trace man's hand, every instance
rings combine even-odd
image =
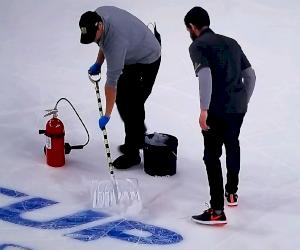
[[[207,117],[208,115],[207,110],[201,110],[200,116],[199,118],[199,122],[201,129],[205,131],[209,130],[209,127],[206,122],[207,121]]]
[[[88,73],[91,75],[96,75],[100,74],[101,70],[101,64],[97,62],[95,63],[89,68]]]
[[[101,116],[99,119],[99,126],[101,130],[104,130],[106,125],[107,125],[108,121],[109,123],[110,117],[108,116]]]

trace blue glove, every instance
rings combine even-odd
[[[97,63],[95,63],[89,68],[88,73],[91,75],[98,75],[101,71],[101,64],[100,64],[96,62]]]
[[[109,122],[110,118],[109,116],[101,116],[99,119],[99,126],[101,130],[104,130],[107,123]]]

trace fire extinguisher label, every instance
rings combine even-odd
[[[51,138],[47,136],[46,137],[46,147],[47,149],[51,149]]]

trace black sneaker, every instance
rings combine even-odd
[[[139,154],[133,154],[135,155],[129,154],[125,154],[120,156],[113,162],[113,166],[117,169],[127,169],[135,165],[136,165],[140,164],[141,160]]]
[[[238,195],[235,193],[231,193],[225,192],[225,196],[227,203],[228,206],[237,206],[238,204]]]
[[[215,225],[226,224],[227,222],[227,220],[225,214],[223,210],[219,210],[222,212],[219,214],[217,214],[214,209],[209,208],[211,209],[206,210],[201,214],[192,216],[192,220],[197,223],[208,225]]]

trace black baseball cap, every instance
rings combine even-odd
[[[80,42],[83,44],[88,44],[94,42],[96,34],[98,27],[98,23],[103,21],[102,20],[102,19],[96,12],[92,11],[88,11],[83,14],[82,15],[79,22],[79,26],[81,30],[81,35]]]

